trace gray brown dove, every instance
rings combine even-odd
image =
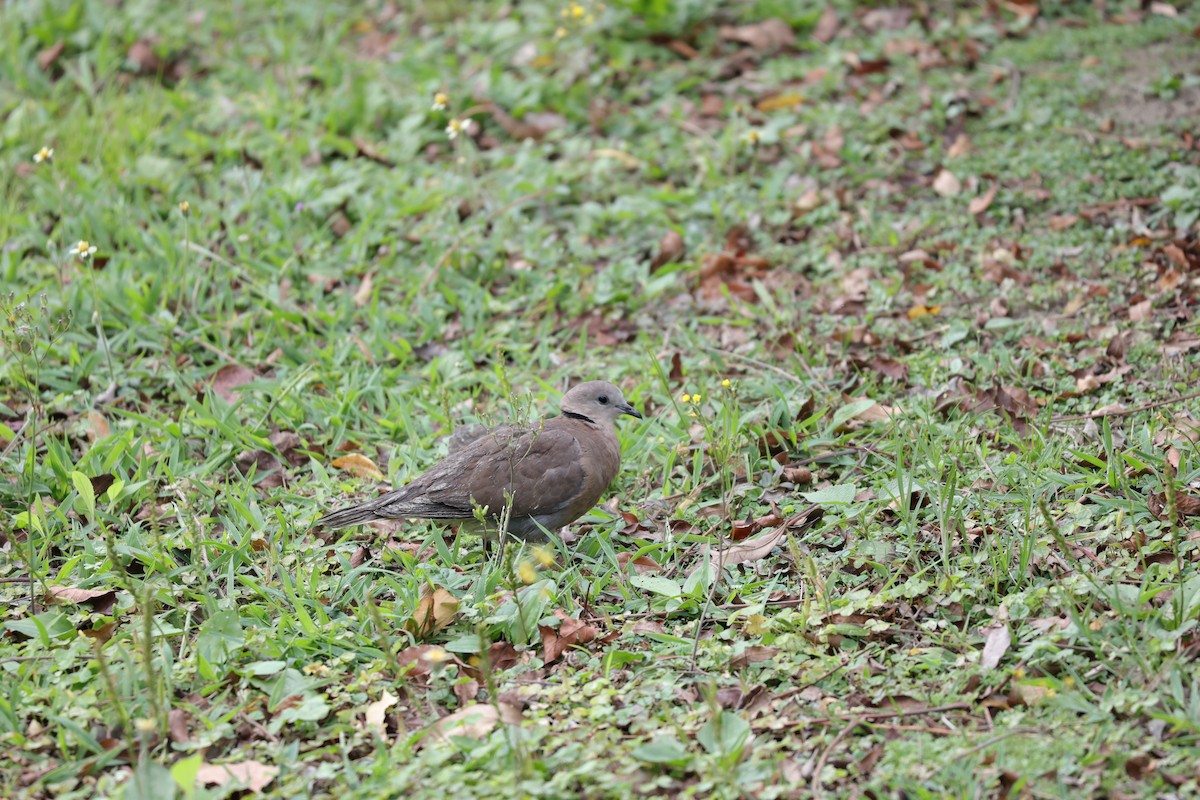
[[[615,384],[595,380],[574,386],[561,399],[562,414],[531,425],[504,425],[488,429],[473,425],[452,437],[449,455],[405,486],[367,502],[330,513],[317,521],[315,526],[333,529],[385,519],[417,518],[474,524],[476,507],[487,507],[485,533],[496,531],[505,504],[511,502],[507,530],[510,535],[526,540],[543,540],[542,528],[555,531],[592,509],[620,469],[620,447],[614,424],[619,415],[643,416],[627,402]]]

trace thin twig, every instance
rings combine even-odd
[[[811,785],[811,790],[814,797],[819,798],[823,796],[821,776],[826,763],[833,749],[855,728],[863,722],[862,718],[856,717],[840,731],[822,752],[815,767]]]

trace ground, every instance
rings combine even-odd
[[[532,2],[157,4],[57,0],[9,3],[0,19],[0,280],[0,543],[1,797],[288,797],[1183,797],[1200,795],[1200,456],[1200,322],[1200,8],[1189,2],[876,3],[683,0]],[[537,549],[409,520],[332,533],[311,529],[321,513],[404,483],[440,458],[455,427],[551,415],[563,390],[580,379],[611,379],[646,417],[620,421],[624,466],[602,504]]]

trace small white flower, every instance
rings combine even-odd
[[[449,102],[449,98],[444,92],[437,92],[434,96],[433,102],[431,109],[435,111],[441,111],[447,109]]]
[[[49,147],[43,146],[34,154],[33,159],[35,163],[49,162],[53,160],[54,153],[54,149]]]
[[[450,120],[445,130],[449,139],[454,140],[461,134],[466,132],[470,119],[468,118]]]
[[[74,255],[85,260],[89,259],[95,254],[97,250],[96,246],[92,245],[86,240],[80,240],[73,245],[69,250],[69,254]]]
[[[762,136],[761,132],[757,129],[750,129],[743,135],[743,139],[746,144],[750,146],[756,146],[761,142]]]

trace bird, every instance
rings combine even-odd
[[[544,541],[544,530],[557,531],[593,508],[620,469],[620,446],[614,423],[625,414],[642,420],[642,414],[627,402],[618,386],[606,381],[590,381],[578,384],[565,393],[560,402],[561,414],[530,425],[507,424],[491,428],[476,425],[462,428],[451,438],[449,455],[403,487],[366,502],[337,510],[318,519],[313,527],[336,529],[387,519],[426,519],[450,523],[465,523],[489,537],[500,529],[507,505],[507,535],[529,542]],[[483,507],[485,523],[479,526],[475,509]]]

